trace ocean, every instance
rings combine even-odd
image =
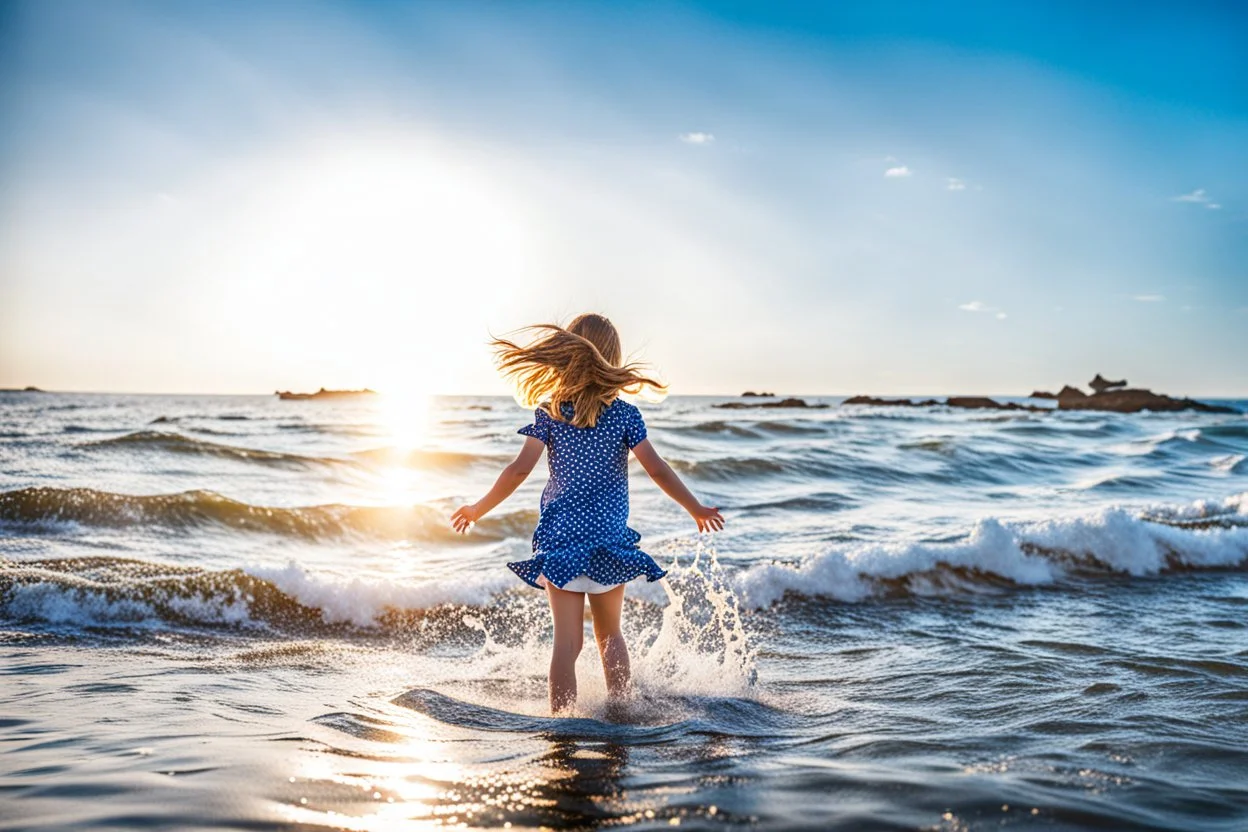
[[[724,398],[675,396],[643,407],[653,443],[705,502],[722,507],[726,530],[706,536],[633,465],[631,525],[671,577],[629,586],[625,616],[638,693],[625,705],[608,704],[591,638],[578,666],[582,695],[575,718],[548,717],[545,678],[551,627],[544,600],[503,565],[528,553],[546,466],[465,538],[450,531],[452,509],[481,495],[517,449],[530,416],[507,397],[280,401],[276,397],[0,393],[0,829],[667,829],[970,830],[979,829],[1248,830],[1248,415],[1240,415],[1010,412],[852,406],[828,396],[820,409],[719,409]]]

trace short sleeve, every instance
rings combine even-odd
[[[550,424],[551,420],[548,414],[539,408],[534,411],[534,423],[521,428],[516,433],[539,439],[544,444],[549,445],[550,437]]]
[[[626,420],[624,436],[627,445],[631,450],[647,438],[647,429],[640,411],[634,406],[629,408],[629,412]]]

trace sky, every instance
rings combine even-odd
[[[649,362],[677,394],[735,393],[748,388],[802,394],[1015,394],[1087,381],[1096,372],[1174,394],[1248,397],[1248,6],[1233,2],[1118,2],[628,3],[154,2],[0,1],[0,387],[149,392],[259,393],[326,386],[426,393],[505,393],[487,346],[490,335],[597,310],[617,323],[626,350]]]

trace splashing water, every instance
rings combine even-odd
[[[681,566],[677,547],[660,594],[645,586],[636,591],[642,598],[630,598],[624,617],[625,637],[629,647],[636,696],[627,704],[609,702],[591,628],[592,618],[587,608],[585,648],[578,660],[578,716],[605,717],[611,721],[648,723],[696,715],[699,697],[751,697],[756,675],[754,650],[750,647],[738,602],[713,545],[700,539],[688,554],[689,564]],[[430,684],[492,707],[536,715],[547,713],[545,690],[550,653],[551,623],[545,604],[525,596],[517,603],[503,605],[483,614],[478,607],[457,619],[463,627],[478,634],[479,644],[473,651],[450,662],[444,657],[430,667],[430,656],[420,660],[419,676]]]
[[[756,679],[755,652],[749,646],[737,598],[719,561],[715,545],[700,537],[694,549],[691,564],[682,568],[675,559],[663,587],[667,601],[659,626],[644,633],[633,663],[638,686],[650,693],[671,693],[705,695],[748,695]]]

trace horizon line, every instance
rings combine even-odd
[[[278,392],[263,393],[253,392],[154,391],[118,390],[73,390],[38,388],[32,390],[16,387],[0,387],[0,395],[26,393],[60,395],[207,396],[234,397],[276,397]],[[1034,398],[1026,394],[970,392],[965,391],[940,393],[890,392],[866,391],[860,390],[852,393],[838,392],[799,392],[787,391],[755,396],[762,398],[808,397],[817,398],[847,398],[861,395],[877,397],[953,396],[975,396],[1005,398]],[[429,398],[512,398],[510,394],[495,392],[473,393],[469,392],[453,393],[428,393]],[[1248,400],[1248,391],[1238,394],[1214,394],[1166,393],[1165,395],[1221,400]],[[747,391],[739,393],[674,393],[664,397],[744,398]],[[384,398],[388,395],[384,391],[376,390],[371,394]],[[1132,389],[1153,389],[1145,387]]]

